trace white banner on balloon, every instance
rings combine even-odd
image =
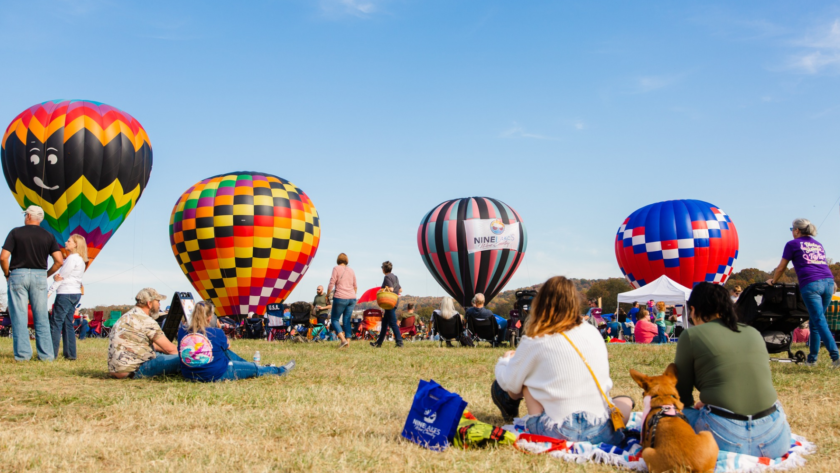
[[[506,224],[500,219],[472,219],[463,221],[466,235],[468,254],[484,251],[493,250],[517,250],[520,243],[520,223],[514,223]]]

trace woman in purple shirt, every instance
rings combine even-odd
[[[810,334],[809,339],[809,353],[805,366],[816,366],[821,341],[824,343],[832,360],[832,368],[840,368],[840,354],[826,321],[825,314],[836,288],[832,273],[830,271],[823,246],[813,238],[817,233],[817,229],[809,220],[800,218],[793,221],[793,225],[790,229],[794,238],[785,245],[781,261],[772,278],[766,282],[771,285],[782,278],[788,264],[792,261],[800,286],[800,291],[809,313]]]

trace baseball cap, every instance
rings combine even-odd
[[[136,299],[137,304],[144,304],[155,300],[160,301],[166,299],[166,296],[159,294],[155,289],[151,288],[144,288],[137,294]]]
[[[43,209],[39,206],[35,205],[31,205],[25,210],[24,214],[28,214],[32,217],[36,217],[42,219],[44,218],[44,213]]]

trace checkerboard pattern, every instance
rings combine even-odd
[[[307,195],[287,180],[268,174],[252,172],[235,172],[202,180],[183,193],[173,209],[170,221],[170,241],[173,252],[183,272],[203,298],[213,300],[219,316],[243,316],[251,312],[264,315],[267,304],[282,303],[304,275],[316,253],[320,238],[320,223],[317,211]]]
[[[711,204],[695,200],[677,200],[648,205],[631,214],[618,229],[615,242],[616,257],[623,274],[633,287],[641,287],[664,275],[689,288],[703,281],[723,284],[730,275],[738,256],[738,238],[735,226],[728,215],[721,209]]]

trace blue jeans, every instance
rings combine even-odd
[[[337,334],[341,332],[342,325],[340,322],[343,317],[343,329],[345,336],[348,340],[352,338],[352,323],[351,316],[357,299],[341,299],[335,298],[333,300],[331,312],[331,321],[330,330],[337,333]]]
[[[707,406],[699,410],[692,408],[685,408],[683,413],[696,432],[707,431],[712,433],[721,451],[745,454],[759,457],[778,458],[787,453],[791,447],[791,435],[790,428],[781,405],[777,400],[776,405],[778,410],[773,414],[754,421],[741,421],[724,418],[713,414]]]
[[[181,370],[181,364],[179,354],[167,355],[158,353],[156,357],[142,364],[135,372],[133,377],[136,379],[152,377],[160,375],[169,375],[180,374]]]
[[[226,353],[230,361],[227,370],[224,374],[218,381],[244,379],[265,376],[266,375],[276,375],[281,376],[287,371],[282,367],[259,366],[253,362],[248,362],[232,351],[228,350],[224,353]]]
[[[401,346],[403,342],[396,315],[396,308],[384,311],[384,315],[382,321],[382,327],[377,340],[376,344],[381,346],[385,340],[389,327],[394,333],[396,345]]]
[[[836,360],[840,357],[836,343],[826,321],[825,314],[831,302],[834,288],[834,281],[830,277],[805,284],[800,290],[804,302],[808,310],[810,334],[809,339],[809,354],[806,361],[813,363],[817,361],[821,341],[825,344],[831,359]]]
[[[79,340],[84,340],[87,336],[88,331],[89,327],[88,321],[83,318],[81,318],[76,320],[74,323],[74,327],[79,327]]]
[[[624,439],[624,434],[621,430],[615,431],[609,417],[603,420],[592,419],[590,414],[586,412],[575,412],[565,419],[562,424],[558,424],[545,413],[535,416],[528,416],[525,420],[525,429],[527,433],[546,436],[558,439],[576,442],[587,442],[597,445],[602,443],[618,446]]]
[[[16,269],[11,272],[8,282],[8,296],[9,310],[12,324],[14,344],[14,358],[18,361],[29,361],[32,357],[32,347],[29,339],[28,322],[28,304],[32,307],[36,338],[36,346],[38,357],[41,361],[53,361],[54,355],[47,304],[47,271],[35,269]]]
[[[668,343],[668,338],[666,334],[666,326],[663,326],[657,325],[658,335],[654,338],[653,343]]]
[[[53,307],[52,315],[50,319],[53,350],[56,357],[58,356],[58,351],[60,343],[63,338],[63,354],[66,359],[75,360],[77,356],[76,351],[76,340],[73,319],[75,308],[81,298],[81,294],[57,294]]]

